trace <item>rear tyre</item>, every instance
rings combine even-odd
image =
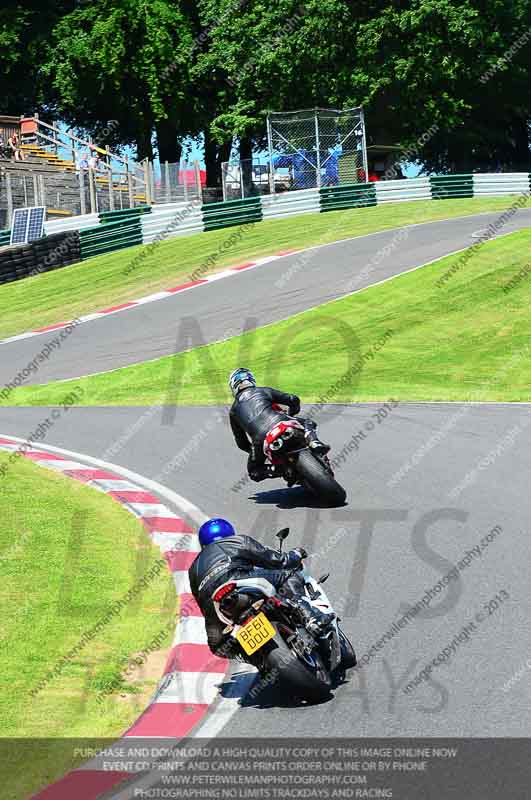
[[[355,667],[357,663],[356,655],[353,646],[342,630],[338,628],[340,642],[341,662],[341,667],[346,670]]]
[[[293,652],[281,636],[277,633],[269,653],[265,656],[264,665],[265,672],[275,676],[279,687],[286,688],[298,697],[315,702],[325,699],[330,695],[332,680],[319,654],[314,650],[310,657],[303,659]]]
[[[298,470],[304,484],[313,493],[321,498],[330,505],[338,506],[343,504],[346,499],[346,493],[342,486],[337,482],[333,476],[319,460],[308,450],[304,450],[299,454],[298,461]]]

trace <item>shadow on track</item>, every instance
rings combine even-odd
[[[281,488],[258,492],[248,498],[261,505],[269,505],[274,504],[280,509],[311,508],[324,508],[337,507],[331,505],[320,499],[302,487],[296,487],[292,488]],[[341,507],[345,506],[348,503],[342,503]]]
[[[257,681],[247,694],[239,700],[239,706],[242,708],[258,708],[262,709],[279,708],[293,709],[325,704],[334,699],[334,690],[348,682],[345,678],[333,684],[332,689],[328,697],[317,702],[311,702],[298,699],[290,692],[272,684],[262,687],[258,677]]]

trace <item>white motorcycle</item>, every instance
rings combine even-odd
[[[347,669],[356,665],[355,650],[339,626],[337,616],[322,633],[315,635],[309,632],[300,620],[297,606],[280,592],[264,577],[252,577],[227,581],[214,592],[212,599],[218,617],[225,625],[224,634],[232,639],[233,649],[239,657],[255,666],[264,680],[289,691],[298,698],[311,701],[319,701],[329,696],[331,688],[343,679]],[[325,574],[317,581],[303,568],[298,568],[304,583],[304,599],[323,613],[331,613],[333,609],[322,587],[329,576]],[[283,542],[289,534],[289,528],[277,532],[281,553]],[[287,579],[298,570],[287,572]]]

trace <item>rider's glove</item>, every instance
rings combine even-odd
[[[299,547],[292,550],[287,553],[287,568],[293,568],[301,565],[303,560],[308,556],[307,552],[303,547]]]

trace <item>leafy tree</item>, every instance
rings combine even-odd
[[[110,119],[116,119],[119,123],[114,132],[115,139],[125,143],[136,142],[138,157],[153,157],[152,134],[156,129],[160,160],[176,161],[180,159],[182,138],[196,132],[195,122],[190,94],[189,63],[193,42],[192,25],[184,3],[160,0],[95,0],[64,16],[54,29],[44,69],[53,87],[53,100],[58,113],[72,124],[95,132]]]

